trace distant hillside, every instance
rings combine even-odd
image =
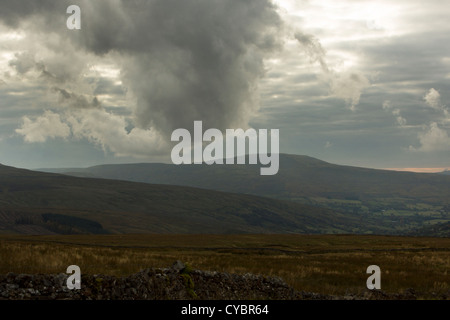
[[[442,223],[435,224],[431,225],[428,225],[412,231],[408,233],[408,235],[413,236],[429,236],[450,237],[450,222],[444,222]]]
[[[268,196],[293,200],[304,197],[320,197],[353,200],[367,200],[380,197],[387,198],[400,197],[433,202],[437,201],[450,204],[450,177],[435,174],[402,172],[335,165],[311,157],[294,155],[280,154],[280,168],[278,174],[273,176],[261,176],[259,172],[260,165],[180,165],[152,163],[104,165],[81,169],[41,169],[77,176],[124,180],[138,182],[187,186],[223,191]]]
[[[186,187],[148,184],[113,180],[82,178],[19,169],[0,165],[0,233],[20,233],[35,234],[58,233],[68,234],[73,233],[303,233],[348,233],[358,229],[358,221],[327,209],[315,208],[307,205],[248,195],[236,194]]]
[[[293,201],[309,205],[331,209],[344,215],[350,219],[356,219],[366,224],[363,230],[375,230],[397,234],[419,228],[429,223],[437,223],[450,221],[450,176],[441,174],[402,172],[336,165],[306,156],[280,154],[280,167],[277,176],[260,176],[260,165],[180,165],[152,163],[104,165],[81,169],[59,169],[59,172],[76,176],[123,180],[148,183],[187,186],[221,191],[255,195]]]

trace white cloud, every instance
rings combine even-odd
[[[363,75],[359,73],[346,73],[342,74],[333,75],[331,82],[331,89],[333,94],[337,97],[345,100],[349,106],[352,111],[356,110],[356,107],[359,103],[361,95],[363,90],[370,86],[369,80]]]
[[[352,57],[343,62],[341,67],[338,69],[334,66],[330,66],[327,62],[326,52],[317,38],[312,35],[300,32],[296,32],[294,37],[300,44],[312,63],[319,62],[324,75],[325,80],[331,89],[331,94],[338,98],[345,100],[351,110],[354,111],[359,103],[363,90],[370,86],[370,81],[360,72],[354,72],[348,67],[356,64],[356,60]]]
[[[32,120],[26,116],[23,117],[23,122],[20,128],[16,129],[15,132],[23,136],[25,141],[30,143],[39,142],[45,142],[49,138],[68,138],[70,135],[70,129],[68,125],[62,122],[59,115],[51,111],[47,110],[43,115],[38,117],[34,120]]]
[[[442,110],[444,107],[441,102],[441,100],[440,93],[436,90],[433,88],[432,87],[424,97],[423,97],[429,107],[430,107],[437,110]]]
[[[440,151],[450,151],[450,138],[446,130],[440,128],[436,122],[432,122],[429,126],[426,132],[419,133],[418,137],[420,141],[420,147],[418,148],[411,146],[408,148],[412,151],[421,151],[425,152]]]
[[[101,109],[89,109],[91,110],[74,111],[70,110],[61,116],[51,111],[47,111],[42,115],[33,120],[27,117],[23,117],[23,122],[20,128],[16,129],[16,132],[24,137],[24,141],[31,143],[41,143],[45,142],[50,138],[62,138],[66,139],[72,137],[77,140],[86,139],[92,143],[102,147],[105,152],[109,151],[118,156],[129,156],[137,158],[141,158],[152,155],[159,155],[163,151],[167,151],[169,146],[159,133],[154,130],[148,130],[137,128],[133,128],[128,131],[127,128],[131,125],[124,116],[119,116]]]
[[[167,151],[168,145],[165,139],[154,129],[147,129],[133,128],[129,131],[126,129],[131,125],[124,116],[116,115],[101,109],[92,109],[77,113],[73,112],[67,117],[67,122],[71,125],[73,135],[77,139],[86,139],[92,143],[101,146],[104,151],[109,151],[113,153],[117,156],[129,156],[137,158],[143,158],[147,156],[160,154],[164,151]]]

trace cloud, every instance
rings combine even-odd
[[[153,129],[148,130],[137,128],[126,129],[131,125],[126,117],[117,115],[100,109],[92,109],[81,112],[69,112],[66,116],[66,121],[70,126],[73,135],[75,139],[85,139],[99,146],[106,152],[111,152],[118,157],[131,156],[139,158],[144,158],[153,155],[159,155],[163,151],[167,150],[168,144],[166,140],[157,132]]]
[[[442,111],[444,116],[440,121],[441,123],[450,122],[450,113],[446,106],[441,102],[441,97],[439,92],[433,88],[432,87],[424,97],[424,99],[429,107],[436,110]]]
[[[321,68],[330,87],[331,93],[336,97],[345,100],[351,110],[354,111],[359,103],[362,92],[364,89],[370,86],[370,82],[362,73],[349,71],[337,73],[332,67],[330,67],[326,61],[326,52],[323,48],[318,39],[312,35],[306,34],[298,31],[294,36],[295,38],[301,45],[310,59],[312,63],[319,62]]]
[[[34,56],[29,52],[23,52],[21,53],[16,53],[15,55],[15,59],[10,61],[9,65],[15,69],[17,73],[22,74],[24,74],[31,70],[36,68],[37,66],[36,61],[35,63]]]
[[[55,2],[51,0],[23,0],[19,2],[12,0],[2,0],[2,9],[0,12],[0,19],[4,21],[9,26],[14,27],[18,27],[25,22],[29,20],[34,19],[40,16],[48,15],[50,16],[56,12],[65,12],[69,2],[64,0]],[[42,23],[49,24],[57,23],[61,19],[53,19],[49,20],[43,19]]]
[[[67,90],[56,87],[52,89],[59,94],[59,103],[67,106],[73,108],[79,108],[86,109],[95,108],[99,108],[101,104],[97,98],[98,97],[88,97],[88,96],[67,91]]]
[[[115,49],[128,53],[132,50],[146,54],[133,55],[132,59],[124,59],[123,81],[137,99],[135,111],[138,126],[142,128],[153,127],[167,136],[176,128],[190,128],[195,120],[202,120],[205,126],[219,129],[247,127],[250,119],[259,110],[258,97],[258,82],[265,75],[264,59],[281,48],[280,35],[282,28],[282,22],[275,9],[268,1],[182,1],[164,1],[150,1],[150,6],[144,13],[133,16],[135,23],[134,37],[125,36]],[[131,16],[131,10],[125,0],[123,14]]]
[[[350,110],[354,111],[359,103],[362,92],[364,89],[370,86],[370,82],[363,74],[351,72],[352,73],[346,73],[334,75],[331,81],[331,87],[333,94],[337,97],[345,100],[349,106]]]
[[[91,109],[80,112],[77,110],[67,110],[64,114],[60,115],[48,110],[42,115],[32,119],[28,117],[23,117],[23,122],[20,128],[16,129],[16,133],[22,135],[25,141],[31,143],[41,143],[45,142],[49,139],[61,138],[66,139],[70,137],[76,140],[86,139],[92,143],[99,146],[106,152],[110,152],[117,156],[131,156],[139,158],[143,158],[152,155],[158,155],[168,147],[166,140],[161,137],[155,130],[147,130],[136,128],[127,129],[131,123],[123,116],[119,116],[102,109]]]
[[[90,60],[91,63],[95,61],[92,56],[77,50],[68,38],[64,38],[56,35],[50,36],[39,33],[34,33],[29,30],[25,37],[16,44],[21,50],[14,54],[14,58],[9,61],[9,65],[20,78],[25,76],[39,78],[39,81],[55,85],[69,85],[80,81],[85,72]]]
[[[397,123],[401,126],[406,126],[407,122],[406,119],[400,116],[398,116],[396,117]]]
[[[321,67],[325,73],[329,73],[330,71],[325,59],[326,53],[322,46],[317,38],[312,35],[307,34],[300,32],[296,32],[294,36],[297,40],[302,46],[309,57],[312,63],[319,62]]]
[[[25,141],[29,143],[41,142],[45,142],[49,138],[68,138],[70,135],[70,129],[67,124],[63,123],[59,115],[51,111],[47,110],[43,115],[38,117],[34,121],[27,117],[23,117],[23,122],[20,128],[16,129],[15,132],[23,136]]]
[[[443,151],[450,151],[450,138],[447,133],[446,129],[441,129],[435,121],[428,126],[427,131],[419,133],[418,136],[420,143],[420,147],[416,148],[412,146],[409,147],[410,151],[420,151],[424,152]]]
[[[390,100],[385,100],[382,105],[382,108],[387,111],[391,111],[392,113],[395,117],[398,125],[402,127],[405,126],[406,126],[407,122],[406,119],[401,116],[401,112],[400,109],[396,108],[393,108],[393,107]]]
[[[259,111],[258,82],[266,73],[264,60],[280,50],[283,45],[283,22],[270,0],[201,0],[197,1],[171,0],[140,1],[136,0],[118,0],[78,1],[82,12],[82,25],[80,31],[69,31],[65,26],[67,1],[56,4],[52,1],[26,1],[18,5],[16,1],[5,0],[2,4],[0,20],[11,28],[21,28],[26,34],[25,42],[31,43],[24,52],[17,55],[10,65],[18,74],[32,77],[26,73],[32,70],[36,71],[38,78],[48,86],[50,92],[57,93],[57,105],[80,109],[79,124],[86,124],[87,119],[94,116],[88,109],[99,108],[101,99],[94,96],[95,82],[88,83],[84,75],[91,65],[103,59],[111,60],[120,70],[119,76],[129,98],[126,108],[135,129],[128,137],[151,131],[169,141],[173,130],[179,128],[191,128],[195,120],[202,120],[205,126],[219,129],[248,127],[249,120]],[[89,123],[90,133],[84,133],[102,145],[108,137],[100,138],[101,131]],[[119,130],[124,130],[123,122],[110,119],[112,125],[120,125]],[[88,112],[89,116],[84,117],[80,112]],[[111,133],[104,128],[104,135]],[[112,147],[112,142],[103,144]],[[38,143],[41,139],[31,139]]]
[[[434,109],[439,110],[443,109],[444,107],[441,102],[441,100],[440,93],[436,90],[433,88],[432,87],[424,97],[423,97],[426,102],[426,104],[430,107]]]
[[[391,101],[387,100],[385,100],[382,105],[382,107],[384,110],[388,110],[392,108]]]
[[[72,158],[85,164],[98,156],[97,161],[114,162],[113,154],[137,154],[156,152],[159,139],[170,141],[166,133],[177,127],[191,128],[194,119],[204,120],[204,126],[279,128],[285,132],[282,143],[284,152],[324,155],[325,160],[362,165],[393,166],[389,161],[397,161],[397,166],[444,166],[450,151],[432,158],[428,153],[415,153],[413,157],[401,147],[421,148],[420,132],[424,145],[433,133],[432,123],[450,135],[450,120],[445,93],[449,91],[449,25],[445,23],[450,9],[439,2],[402,1],[394,4],[384,0],[376,4],[346,0],[337,4],[329,0],[320,2],[279,0],[280,5],[290,2],[293,8],[284,14],[267,1],[205,0],[186,1],[176,0],[79,0],[75,3],[82,8],[82,30],[72,32],[66,28],[66,8],[74,2],[67,0],[2,0],[0,14],[0,76],[6,83],[0,84],[0,135],[6,138],[1,145],[2,157],[22,161],[19,154],[28,154],[24,161],[44,161],[33,155],[36,148],[59,149],[61,145],[48,135],[45,146],[23,145],[9,136],[16,129],[22,129],[24,115],[33,123],[48,109],[60,116],[60,121],[71,129],[64,148],[83,146],[83,153]],[[339,148],[324,149],[325,143],[331,136]],[[393,102],[383,110],[380,104],[387,99]],[[349,109],[359,111],[342,110],[343,100]],[[100,148],[112,154],[101,155]],[[137,142],[148,135],[144,142]]]
[[[406,126],[407,122],[406,119],[399,115],[397,115],[396,120],[399,126],[404,127],[402,126]],[[397,108],[396,110],[399,112],[399,111]],[[394,112],[393,113],[394,115]]]

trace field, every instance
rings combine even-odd
[[[362,235],[82,235],[44,236],[2,235],[0,239],[0,273],[64,273],[68,265],[77,264],[83,274],[105,274],[123,276],[131,274],[148,267],[169,267],[176,259],[187,263],[195,269],[210,270],[232,273],[250,273],[280,277],[297,290],[327,294],[344,295],[350,293],[361,293],[366,291],[366,281],[369,276],[366,272],[368,265],[378,265],[381,270],[381,289],[388,293],[402,293],[408,289],[413,289],[419,298],[428,299],[450,290],[450,238],[430,238]]]

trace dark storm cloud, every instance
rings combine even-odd
[[[235,128],[249,124],[257,128],[279,128],[284,134],[280,146],[283,152],[307,154],[328,160],[357,165],[375,164],[379,167],[410,166],[401,163],[413,161],[418,165],[429,160],[422,155],[447,148],[445,153],[438,154],[433,161],[436,165],[447,165],[449,154],[450,121],[447,116],[450,97],[450,45],[447,20],[449,10],[439,2],[400,1],[394,4],[388,1],[342,1],[338,6],[332,0],[319,2],[280,1],[280,5],[290,2],[289,12],[277,11],[268,1],[206,0],[66,0],[1,0],[0,6],[0,140],[4,145],[18,126],[22,136],[15,134],[14,143],[29,141],[47,141],[43,149],[65,144],[51,136],[67,137],[66,144],[89,143],[93,152],[107,150],[114,156],[144,156],[154,160],[156,146],[160,145],[157,156],[168,154],[171,130],[182,127],[190,129],[194,120],[204,120],[204,127]],[[81,30],[67,30],[67,7],[73,4],[81,7]],[[31,163],[33,156],[21,157],[2,150],[2,156],[10,155],[13,163],[22,158]],[[43,131],[43,123],[61,126],[59,131]],[[27,143],[31,154],[40,147]],[[68,125],[72,131],[69,136],[61,123]],[[390,101],[392,107],[383,109],[385,101]],[[439,92],[439,104],[434,98]]]
[[[121,75],[123,83],[136,98],[137,104],[134,109],[137,125],[141,128],[154,128],[167,137],[177,127],[191,128],[194,120],[202,120],[205,126],[222,129],[247,126],[250,116],[258,110],[257,93],[258,80],[265,75],[263,59],[281,47],[280,34],[283,23],[269,0],[211,0],[189,1],[182,0],[124,1],[114,0],[78,1],[82,14],[81,30],[75,32],[67,30],[64,23],[56,27],[55,17],[58,22],[69,16],[65,12],[69,2],[41,1],[3,1],[0,17],[8,26],[16,27],[28,19],[45,32],[53,31],[65,38],[71,39],[77,48],[99,55],[113,53],[121,55]],[[30,67],[21,58],[14,68],[24,71]]]
[[[281,21],[271,4],[267,1],[171,1],[152,1],[147,9],[142,11],[133,3],[125,2],[122,11],[127,17],[133,17],[134,23],[128,26],[133,29],[122,37],[116,38],[112,44],[110,39],[104,39],[99,32],[99,39],[87,41],[92,50],[103,52],[109,49],[122,50],[127,53],[133,51],[133,59],[126,60],[123,75],[124,82],[138,98],[136,113],[140,127],[154,127],[166,134],[180,127],[191,128],[194,120],[203,120],[205,127],[212,127],[221,129],[246,126],[252,113],[258,110],[256,98],[257,81],[264,75],[263,59],[269,54],[280,47],[279,36]],[[100,48],[101,43],[106,47]]]
[[[33,17],[40,16],[44,16],[49,17],[49,15],[58,12],[64,12],[68,5],[69,1],[39,0],[22,0],[18,1],[14,0],[2,0],[1,5],[0,15],[0,19],[6,24],[12,27],[18,27],[26,19]],[[55,19],[50,19],[46,21],[51,24],[51,21],[55,21]]]

